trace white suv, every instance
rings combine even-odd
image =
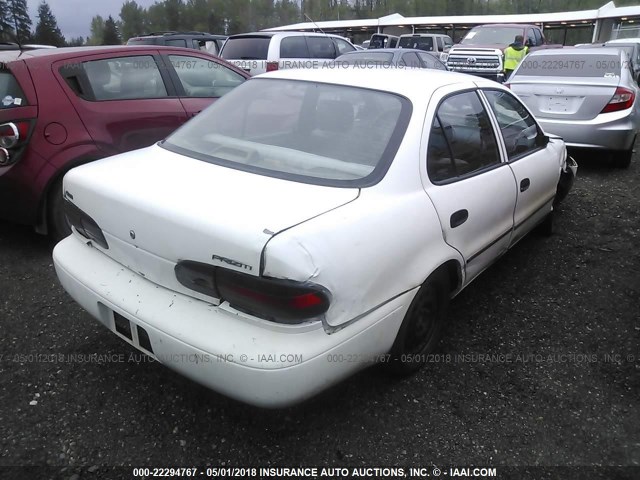
[[[273,70],[292,68],[315,68],[343,54],[357,50],[347,39],[336,35],[304,32],[259,32],[230,36],[225,43],[219,56],[245,70],[252,76]]]

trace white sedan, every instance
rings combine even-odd
[[[545,135],[525,106],[506,87],[474,77],[431,70],[341,68],[320,70],[286,70],[257,77],[234,90],[159,144],[72,169],[63,180],[67,214],[75,232],[54,248],[55,269],[63,286],[81,306],[120,338],[177,371],[225,395],[263,407],[281,407],[306,399],[362,368],[381,361],[400,374],[418,369],[436,344],[445,321],[448,302],[503,253],[537,225],[549,227],[559,184],[576,174],[562,140]]]

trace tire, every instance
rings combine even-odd
[[[629,168],[633,154],[633,148],[626,151],[614,152],[614,166],[621,169],[625,169]]]
[[[547,237],[552,236],[554,232],[554,213],[552,210],[536,228],[536,231],[541,235]]]
[[[389,371],[396,375],[408,375],[420,369],[427,362],[427,355],[433,351],[438,344],[445,322],[449,301],[449,285],[448,276],[444,270],[436,272],[421,286],[413,300],[402,323],[390,352],[390,362],[386,364]]]
[[[54,185],[51,190],[48,199],[48,203],[47,216],[49,228],[49,237],[56,243],[70,235],[73,232],[64,212],[64,203],[62,187],[62,179],[59,179]]]

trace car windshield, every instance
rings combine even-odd
[[[27,103],[25,96],[14,76],[9,70],[0,70],[0,109],[4,109],[26,105]]]
[[[235,89],[166,139],[162,146],[172,151],[208,162],[261,174],[311,183],[338,186],[361,186],[373,184],[384,174],[403,137],[411,113],[411,105],[408,100],[395,94],[360,88],[306,81],[264,78],[252,80]]]
[[[221,52],[220,56],[225,59],[258,60],[266,60],[271,39],[270,36],[247,36],[241,37],[229,38],[225,43]]]
[[[516,76],[543,76],[566,77],[596,77],[611,78],[620,76],[622,63],[619,55],[604,55],[600,53],[573,55],[566,52],[556,54],[534,55],[526,57],[522,61],[516,73]]]
[[[524,29],[520,27],[484,27],[477,29],[472,29],[464,38],[460,43],[463,45],[489,45],[493,44],[506,46],[514,42],[516,36],[519,35],[524,36]]]

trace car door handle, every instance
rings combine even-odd
[[[524,178],[520,183],[520,192],[523,192],[527,190],[530,186],[530,179],[528,178]]]
[[[451,228],[455,228],[461,225],[467,221],[469,215],[467,210],[466,209],[462,209],[453,213],[450,218],[450,226]]]

